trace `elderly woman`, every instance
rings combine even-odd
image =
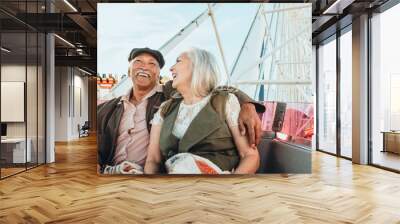
[[[238,118],[240,110],[240,105],[236,96],[225,91],[219,91],[215,89],[218,83],[219,70],[215,59],[212,54],[204,50],[193,48],[179,55],[175,64],[170,69],[173,79],[172,86],[180,93],[162,104],[152,120],[152,127],[150,135],[150,142],[144,172],[148,174],[158,173],[164,168],[164,163],[168,166],[182,159],[182,155],[189,155],[201,169],[202,172],[193,172],[188,169],[177,173],[204,173],[208,174],[219,173],[252,174],[256,172],[259,165],[259,158],[258,151],[255,147],[251,147],[246,137],[240,134],[238,125]],[[222,171],[218,172],[203,170],[204,166]]]

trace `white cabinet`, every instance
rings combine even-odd
[[[2,139],[1,142],[2,157],[9,163],[20,163],[31,162],[32,160],[32,155],[31,150],[32,142],[30,138],[27,138],[27,146],[25,151],[25,138],[8,138],[6,139]]]

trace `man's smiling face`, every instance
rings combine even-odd
[[[159,80],[160,68],[158,61],[150,54],[146,53],[142,53],[131,60],[130,65],[130,75],[135,89],[149,90],[153,89]]]

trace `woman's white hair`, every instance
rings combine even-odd
[[[214,56],[209,52],[205,50],[197,48],[191,48],[184,52],[191,62],[192,64],[192,77],[191,88],[195,96],[206,96],[216,87],[218,83],[218,79],[220,75],[220,71],[216,60]]]

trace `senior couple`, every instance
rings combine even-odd
[[[125,95],[111,100],[99,105],[97,111],[98,131],[98,169],[100,174],[155,174],[160,173],[179,174],[215,174],[222,173],[251,174],[257,171],[259,164],[259,157],[256,145],[260,141],[261,131],[261,123],[257,112],[262,113],[265,109],[263,105],[259,104],[242,92],[232,87],[217,87],[219,74],[219,69],[213,55],[205,50],[192,48],[180,54],[175,63],[170,69],[173,79],[163,85],[159,84],[160,70],[165,63],[162,55],[159,51],[147,48],[134,48],[129,55],[129,74],[134,87]]]

